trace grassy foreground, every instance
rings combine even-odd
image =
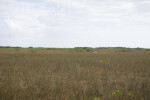
[[[51,50],[43,52],[39,52],[35,53],[25,51],[0,51],[0,100],[97,100],[150,100],[150,51],[128,52],[110,52],[112,51],[104,52],[98,52],[94,53],[90,52],[77,52],[57,51]]]

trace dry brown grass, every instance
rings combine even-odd
[[[42,53],[31,53],[27,51],[19,51],[15,52],[1,51],[0,54],[0,100],[94,100],[95,97],[99,97],[103,100],[150,100],[150,52],[127,52],[123,53],[119,52],[111,52],[89,53],[74,53],[63,51],[46,51]],[[100,62],[103,59],[110,59],[109,64],[106,66]],[[123,91],[120,96],[113,96],[113,92],[117,90]],[[127,98],[127,93],[131,93],[131,97]]]

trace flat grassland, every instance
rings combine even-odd
[[[49,50],[42,52],[29,52],[25,50],[19,51],[0,51],[0,100],[97,100],[143,100],[150,100],[150,51],[119,52],[108,51],[106,52],[73,52],[65,51]]]

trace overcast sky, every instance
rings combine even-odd
[[[96,47],[110,47],[108,46],[114,47],[118,46],[127,47],[139,47],[150,48],[150,0],[0,0],[0,46],[19,46],[26,47],[30,46],[39,47],[77,47],[81,46]]]

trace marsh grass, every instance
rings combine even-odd
[[[88,53],[84,52],[72,53],[64,51],[47,51],[40,53],[32,53],[24,51],[20,51],[11,53],[11,52],[0,53],[0,100],[92,100],[96,97],[101,99],[99,100],[150,100],[150,51],[144,52],[104,52],[93,54],[95,53]],[[100,61],[104,59],[112,59],[109,62],[109,67],[105,68],[103,64]],[[124,91],[121,95],[116,97],[113,93],[117,90]],[[130,98],[126,97],[131,94]]]

